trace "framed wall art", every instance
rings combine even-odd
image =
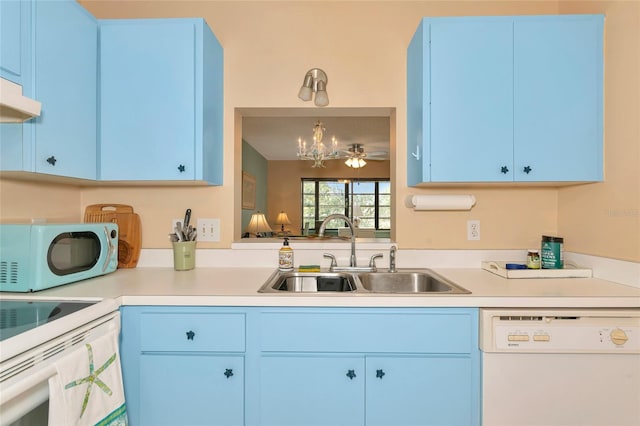
[[[256,177],[246,172],[242,172],[242,209],[255,209],[256,189]]]

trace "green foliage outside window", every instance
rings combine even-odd
[[[302,179],[302,224],[309,223],[309,230],[316,230],[316,222],[320,222],[329,215],[337,213],[345,215],[353,220],[355,216],[360,220],[359,224],[360,228],[390,229],[391,200],[390,191],[390,180],[356,180],[348,181],[333,179]],[[335,229],[340,226],[347,226],[337,221],[328,224],[327,229]]]

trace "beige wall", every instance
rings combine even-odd
[[[620,242],[621,249],[606,248],[600,251],[608,237],[588,230],[608,221],[606,217],[596,215],[593,223],[582,224],[569,220],[577,213],[583,216],[584,202],[574,210],[567,206],[569,195],[575,193],[588,199],[598,192],[598,201],[616,197],[618,192],[629,195],[634,188],[617,179],[614,188],[607,184],[565,189],[508,187],[476,189],[418,189],[406,187],[406,95],[406,48],[422,16],[468,15],[554,14],[559,10],[558,1],[506,1],[380,1],[376,2],[304,1],[297,2],[241,1],[82,1],[98,18],[202,16],[207,20],[225,48],[224,187],[215,188],[132,188],[82,189],[79,210],[89,203],[109,201],[131,203],[143,218],[143,247],[170,247],[166,236],[172,217],[179,217],[186,207],[192,207],[195,217],[221,217],[223,230],[221,243],[200,244],[204,247],[227,247],[240,233],[240,118],[235,108],[272,107],[314,107],[297,99],[296,94],[305,72],[312,67],[322,67],[329,75],[328,91],[332,107],[376,107],[395,108],[395,120],[392,124],[392,154],[391,171],[395,193],[394,227],[400,248],[525,248],[538,246],[541,233],[563,234],[570,249],[639,261],[630,233],[604,223]],[[471,212],[436,213],[412,211],[403,206],[406,195],[417,193],[473,193],[479,202]],[[634,118],[609,117],[622,109],[617,100],[613,105],[607,97],[607,125],[616,127],[607,131],[607,179],[611,174],[616,156],[627,166],[633,161],[624,155],[631,143],[611,150],[613,133],[629,141],[638,121],[637,105]],[[637,24],[624,17],[625,2],[620,2],[617,16],[607,20],[607,31],[637,36]],[[620,59],[614,69],[607,67],[607,92],[628,92],[629,82],[611,76],[624,74]],[[481,223],[481,241],[466,241],[466,223],[467,219],[479,219]],[[639,57],[630,44],[618,36],[628,60]],[[609,222],[630,224],[637,231],[638,217],[620,219],[616,217]],[[9,187],[8,199],[22,196]],[[633,168],[638,169],[637,149]],[[616,203],[611,207],[620,208],[627,204]]]
[[[74,187],[32,182],[13,181],[5,179],[0,179],[0,218],[2,222],[15,223],[29,223],[33,219],[45,219],[49,222],[78,222],[82,220],[80,205],[81,195],[79,189]]]
[[[343,161],[327,161],[324,168],[311,168],[312,161],[268,161],[268,178],[267,189],[268,193],[267,218],[270,224],[274,227],[276,216],[281,211],[285,211],[292,223],[285,227],[295,233],[302,228],[301,211],[301,178],[342,178],[346,179],[355,178],[390,178],[390,166],[389,161],[368,161],[366,166],[360,169],[355,169],[345,166]]]
[[[588,2],[560,1],[560,13],[602,13],[606,15],[605,36],[605,183],[561,189],[558,195],[558,232],[568,237],[566,248],[573,251],[640,262],[640,1]]]

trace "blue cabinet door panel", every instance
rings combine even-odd
[[[602,38],[604,18],[598,15],[519,18],[515,21],[514,40],[514,59],[515,157],[516,181],[543,181],[554,180],[577,181],[593,181],[602,180],[603,162],[602,151],[603,129],[602,115],[603,101],[603,61]],[[524,171],[526,167],[530,167],[529,174]]]
[[[386,352],[384,351],[415,353],[468,353],[472,351],[473,315],[455,310],[437,310],[432,313],[412,313],[381,309],[369,312],[320,310],[315,312],[306,308],[306,312],[291,310],[280,312],[267,312],[262,315],[261,323],[262,351],[337,352]]]
[[[364,360],[363,356],[304,355],[285,354],[281,355],[262,356],[260,362],[260,426],[353,426],[364,425],[364,409],[365,381]]]
[[[134,20],[130,22],[102,21],[100,32],[101,65],[100,98],[102,119],[100,136],[101,180],[195,180],[195,100],[196,81],[194,53],[196,25],[191,21],[159,20]]]
[[[154,354],[141,356],[140,367],[140,425],[157,426],[165,425],[170,426],[182,425],[197,426],[239,426],[244,424],[244,360],[243,356],[221,356],[197,354],[184,355]]]
[[[513,50],[512,37],[513,25],[510,19],[498,18],[471,19],[434,19],[430,26],[430,84],[431,100],[430,111],[431,181],[508,181],[514,179],[511,173],[500,173],[502,165],[510,166],[513,159]]]
[[[25,124],[33,126],[35,141],[34,170],[37,172],[89,179],[96,179],[97,83],[97,22],[87,11],[74,1],[37,1],[34,19],[35,33],[35,96],[42,104],[41,116]],[[46,160],[52,157],[56,159],[54,164]]]
[[[366,426],[411,426],[470,425],[478,423],[477,396],[473,391],[473,369],[471,357],[462,356],[398,356],[368,356],[366,360],[366,378],[367,382],[366,399]]]
[[[142,351],[211,351],[244,352],[245,348],[245,316],[241,313],[234,314],[230,313],[215,313],[191,309],[180,312],[170,313],[166,311],[153,312],[146,312],[142,314],[140,319],[141,335],[140,347]]]
[[[29,3],[18,0],[4,0],[0,2],[0,76],[18,84],[22,84],[23,61],[28,53],[28,46],[30,23],[30,14]]]

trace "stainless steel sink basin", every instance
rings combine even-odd
[[[399,270],[395,272],[332,272],[328,271],[316,272],[287,272],[275,271],[258,291],[262,293],[291,293],[306,294],[329,293],[374,293],[397,294],[469,294],[469,291],[451,282],[428,269],[416,269],[414,270]]]
[[[469,294],[469,291],[448,281],[444,278],[437,275],[431,271],[420,271],[377,272],[367,273],[361,273],[357,275],[362,286],[365,291],[377,293],[422,293]]]
[[[272,292],[287,292],[306,293],[329,292],[354,292],[357,288],[355,276],[349,273],[333,272],[280,272],[276,271],[258,291],[263,293]]]

